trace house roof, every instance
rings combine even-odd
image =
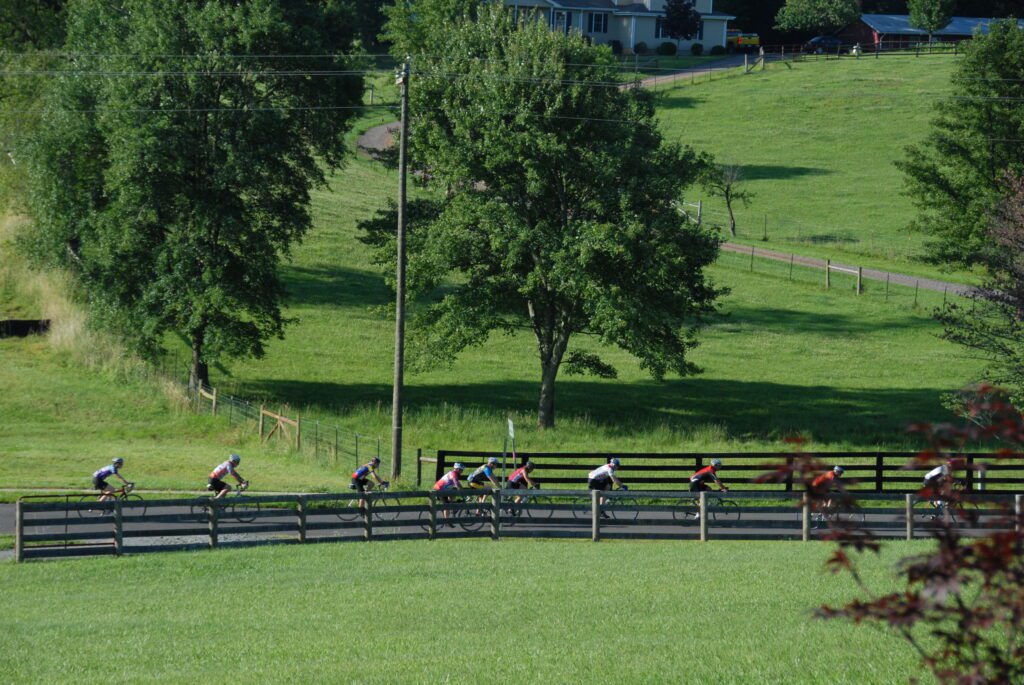
[[[927,36],[928,32],[914,27],[910,25],[909,15],[863,14],[860,19],[874,30],[881,34],[899,34]],[[985,35],[988,31],[990,23],[1001,20],[996,18],[953,17],[950,24],[932,34],[938,36],[972,36],[976,29]],[[1018,20],[1018,26],[1024,29],[1024,20]]]

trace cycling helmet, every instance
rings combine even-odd
[[[236,465],[240,463],[240,456],[237,454],[231,454],[229,458],[230,462]]]
[[[716,458],[711,460],[711,465],[714,467],[718,467],[722,465],[722,463],[721,459]]]
[[[526,468],[526,470],[531,471],[535,468],[535,466],[532,461],[528,461],[524,464],[524,468]]]
[[[125,460],[121,457],[115,457],[112,462],[114,466],[119,466],[123,465],[124,461]]]
[[[609,460],[609,464],[617,467],[620,466],[620,460],[617,458],[613,458]]]
[[[948,464],[943,464],[941,467],[941,473],[946,476],[950,475],[951,470],[951,466],[947,463]]]
[[[487,463],[490,465],[496,465],[499,463],[499,459],[496,457],[492,457],[488,458]]]
[[[465,469],[464,468],[463,464],[459,463],[455,463],[453,466],[453,470],[457,471],[461,471]]]
[[[380,464],[381,462],[380,458],[375,456],[369,461],[374,464]]]
[[[833,472],[838,476],[842,476],[843,475],[845,471],[843,467],[837,465],[833,468]]]

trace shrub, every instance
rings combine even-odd
[[[725,48],[721,45],[714,45],[710,50],[709,54],[713,56],[722,55],[726,54]]]
[[[645,42],[641,41],[634,46],[634,50],[635,54],[645,54],[649,48]]]
[[[690,48],[692,56],[701,56],[703,53],[704,47],[702,43],[693,43]]]
[[[665,56],[673,56],[677,54],[678,49],[675,43],[666,41],[660,44],[657,49],[658,54]]]
[[[622,45],[620,41],[616,40],[610,40],[608,43],[614,55],[622,55]]]

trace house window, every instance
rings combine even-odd
[[[608,13],[592,13],[588,15],[588,33],[608,33]]]
[[[656,18],[655,35],[657,39],[669,38],[666,24],[667,24],[666,18],[662,18],[658,17],[660,18]]]

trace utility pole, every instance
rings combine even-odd
[[[396,83],[401,89],[401,130],[399,146],[399,189],[396,245],[397,251],[395,351],[392,418],[392,452],[391,479],[397,479],[401,472],[403,417],[404,350],[406,279],[406,190],[409,98],[410,58],[407,57],[396,77]]]

